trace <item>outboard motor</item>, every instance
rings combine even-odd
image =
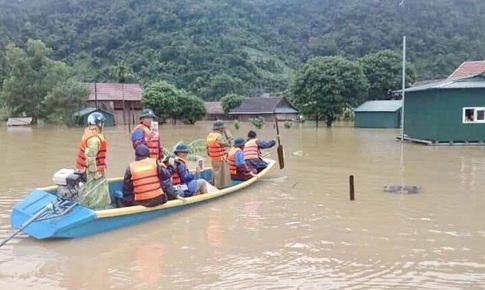
[[[86,176],[85,172],[80,172],[73,169],[61,169],[54,174],[53,178],[53,182],[58,185],[57,196],[67,199],[75,199],[81,189],[84,185],[86,181]]]

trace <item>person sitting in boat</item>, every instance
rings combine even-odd
[[[210,158],[213,172],[213,185],[218,188],[222,188],[226,187],[230,185],[230,175],[227,162],[227,153],[225,147],[230,148],[231,146],[230,138],[228,137],[225,129],[224,122],[220,120],[216,120],[213,124],[213,131],[207,137],[207,153]]]
[[[172,183],[175,187],[180,189],[184,191],[183,197],[193,196],[194,195],[208,193],[208,188],[207,181],[203,179],[198,179],[196,178],[199,174],[202,168],[196,167],[195,175],[189,172],[189,163],[187,159],[189,152],[187,145],[183,144],[179,144],[174,151],[175,156],[176,154],[175,163],[175,171],[172,177]]]
[[[153,159],[159,160],[163,159],[163,150],[160,144],[160,139],[157,127],[152,129],[152,122],[156,116],[151,109],[144,109],[140,117],[140,124],[136,126],[133,130],[131,134],[131,139],[134,150],[140,144],[144,144],[149,148],[150,152],[150,158],[155,158]]]
[[[243,152],[244,152],[244,158],[247,164],[258,173],[267,167],[267,164],[262,158],[260,149],[267,149],[272,147],[276,145],[276,141],[272,140],[268,141],[257,139],[257,135],[255,131],[250,130],[248,133],[248,138],[245,144]]]
[[[232,180],[245,181],[257,175],[254,170],[247,165],[244,159],[244,155],[243,151],[245,143],[245,140],[242,138],[237,138],[234,142],[234,146],[230,150],[228,154],[228,162],[230,174]]]
[[[156,159],[150,157],[150,151],[148,147],[142,144],[141,144],[136,147],[135,152],[136,159],[129,165],[125,172],[122,190],[123,196],[119,201],[119,205],[124,206],[142,205],[148,207],[158,206],[167,202],[167,197],[162,188],[162,181],[170,177],[170,173],[160,165]]]
[[[82,137],[77,155],[75,169],[86,174],[86,183],[83,188],[79,192],[76,198],[77,202],[82,205],[95,210],[104,209],[111,203],[106,175],[106,164],[107,142],[103,135],[104,122],[107,120],[101,112],[93,112],[88,116],[87,121],[88,125],[85,129]]]

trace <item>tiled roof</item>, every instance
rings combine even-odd
[[[119,100],[132,101],[141,101],[142,96],[143,92],[142,88],[137,84],[106,83],[86,83],[86,84],[90,90],[89,101],[95,101],[96,99],[99,101],[108,101]]]
[[[368,101],[362,104],[353,111],[357,112],[394,112],[398,110],[402,107],[402,101],[400,100],[377,100],[373,101]]]
[[[450,79],[455,79],[479,75],[485,73],[485,60],[481,60],[483,61],[470,61],[464,62],[447,78]]]
[[[299,113],[284,97],[257,97],[255,98],[246,98],[240,106],[229,113],[234,115],[241,114],[265,114],[280,113],[278,111],[285,111],[285,113]]]
[[[220,102],[205,102],[206,113],[209,114],[224,114],[224,112]]]

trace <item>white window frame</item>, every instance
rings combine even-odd
[[[464,107],[462,110],[462,123],[465,124],[470,124],[485,123],[485,111],[485,107]],[[468,110],[473,110],[473,121],[466,120],[466,116],[465,112]],[[484,119],[482,120],[477,120],[477,113],[478,111],[482,111],[484,112],[483,117]]]

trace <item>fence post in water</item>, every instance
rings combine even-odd
[[[354,187],[354,176],[352,175],[349,176],[349,181],[350,199],[351,201],[355,199],[354,192],[355,194]]]

